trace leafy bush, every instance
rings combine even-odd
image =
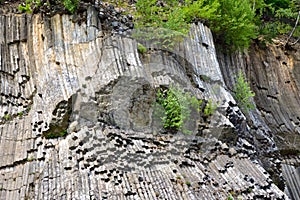
[[[178,2],[174,0],[164,1],[164,5],[158,5],[156,0],[138,0],[136,4],[136,8],[135,17],[136,21],[135,23],[136,31],[133,36],[138,39],[147,40],[154,40],[153,42],[159,43],[161,45],[165,48],[171,48],[174,46],[174,42],[186,35],[189,29],[189,24],[184,21],[183,13],[181,11],[181,7]]]
[[[18,9],[22,12],[25,12],[31,14],[32,12],[32,11],[34,4],[39,4],[41,3],[40,0],[26,0],[25,3],[19,5]]]
[[[252,92],[248,82],[246,82],[244,75],[243,76],[242,72],[239,72],[236,83],[234,87],[234,95],[240,107],[246,112],[247,112],[250,110],[255,108],[254,104],[251,102],[251,98],[255,96],[256,95]]]
[[[234,200],[234,198],[230,193],[227,198],[227,200]]]
[[[202,101],[197,99],[189,93],[185,93],[181,90],[175,87],[171,86],[169,89],[165,90],[160,89],[157,91],[157,95],[156,102],[163,107],[164,111],[164,114],[162,118],[164,128],[170,131],[177,132],[175,131],[181,130],[185,133],[190,133],[190,131],[189,130],[185,130],[183,126],[184,122],[189,118],[191,113],[191,109],[194,109],[198,111],[199,108]]]
[[[139,43],[137,45],[137,49],[139,53],[144,54],[147,52],[147,48],[143,45]]]
[[[171,46],[175,45],[171,42],[178,41],[178,38],[182,38],[187,35],[190,27],[190,23],[199,20],[207,20],[209,26],[214,32],[221,42],[234,49],[248,47],[251,39],[256,37],[256,26],[254,23],[255,12],[251,7],[251,5],[248,0],[234,1],[236,0],[197,0],[199,1],[187,0],[180,4],[174,0],[163,1],[163,6],[158,6],[156,0],[138,0],[136,4],[137,11],[136,14],[136,22],[137,28],[148,30],[147,39],[151,40],[156,39],[161,39],[160,43],[165,47]],[[145,32],[144,30],[140,36],[145,36]],[[153,27],[155,31],[151,31]]]
[[[63,137],[67,135],[67,130],[64,130],[60,132],[44,132],[43,136],[47,139],[51,139],[61,137]]]
[[[209,26],[226,45],[236,48],[244,48],[248,47],[251,39],[256,37],[255,31],[256,27],[254,23],[255,12],[252,8],[248,0],[243,0],[239,1],[233,0],[201,0],[195,1],[191,0],[187,0],[180,4],[177,0],[170,0],[162,1],[163,5],[157,5],[157,0],[138,0],[136,4],[137,11],[136,14],[136,20],[137,28],[143,29],[143,28],[148,27],[157,29],[160,28],[170,30],[167,34],[149,30],[149,39],[162,38],[164,42],[169,38],[173,39],[187,35],[190,27],[190,23],[195,21],[204,20],[208,21]]]
[[[76,10],[78,6],[80,0],[63,0],[63,4],[66,9],[71,13],[74,13]]]
[[[206,104],[203,112],[205,116],[209,116],[213,115],[216,109],[217,109],[217,105],[213,103],[211,99],[209,100],[208,100],[207,104]]]
[[[141,32],[139,33],[140,39],[157,40],[164,47],[172,47],[177,41],[181,41],[183,37],[187,35],[190,27],[190,23],[197,21],[201,21],[208,25],[214,33],[219,43],[225,44],[225,48],[230,50],[243,49],[249,47],[251,40],[258,37],[269,41],[279,34],[288,34],[294,27],[300,6],[300,0],[275,0],[242,0],[238,1],[234,0],[187,0],[179,2],[178,0],[165,0],[161,1],[153,0],[138,0],[136,4],[136,13],[135,11],[136,26]],[[294,36],[300,36],[300,26],[298,26],[294,32]]]
[[[249,1],[250,0],[242,0],[238,1],[234,0],[219,0],[220,5],[215,13],[216,17],[209,20],[209,26],[216,35],[219,41],[220,41],[228,47],[234,50],[237,49],[241,49],[248,48],[250,44],[251,40],[257,37],[255,21],[255,11]]]
[[[10,120],[11,119],[11,115],[10,114],[6,114],[2,117],[6,120]]]
[[[181,3],[177,0],[168,0],[162,1],[159,5],[157,0],[138,0],[136,4],[136,10],[135,14],[137,33],[133,36],[139,39],[153,40],[164,48],[173,48],[176,43],[180,41],[186,36],[189,31],[190,27],[190,23],[199,18],[206,18],[214,16],[213,14],[216,10],[218,5],[219,4],[214,2],[208,5],[204,5],[205,0],[201,0],[195,1],[191,0],[187,0]]]

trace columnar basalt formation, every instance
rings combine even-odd
[[[263,144],[266,137],[261,137],[259,133],[264,129],[263,133],[274,140],[278,149],[282,153],[284,175],[291,195],[293,199],[297,199],[299,195],[299,191],[294,189],[299,185],[299,172],[297,172],[299,161],[290,165],[290,160],[299,160],[300,145],[299,124],[300,115],[299,104],[300,100],[299,95],[299,70],[300,64],[299,59],[300,55],[299,48],[299,43],[292,46],[286,45],[276,39],[273,44],[262,47],[256,44],[252,45],[248,52],[241,53],[241,52],[229,55],[218,51],[218,58],[226,84],[229,89],[233,89],[236,76],[239,70],[244,71],[248,79],[252,89],[256,94],[254,98],[257,109],[250,113],[250,118],[253,122],[251,129],[255,130],[253,133],[256,137]],[[276,156],[271,154],[263,156],[272,157],[276,160]],[[264,122],[256,124],[257,121]],[[266,166],[270,165],[267,161]]]
[[[252,153],[256,155],[258,150],[266,151],[275,148],[273,139],[264,134],[270,128],[262,127],[261,139],[272,148],[256,146],[251,140],[251,131],[225,84],[216,55],[212,35],[209,29],[201,24],[191,26],[190,36],[169,52],[145,42],[148,51],[144,55],[138,53],[136,40],[125,34],[108,33],[102,30],[101,18],[96,8],[90,7],[86,13],[86,20],[76,23],[70,15],[55,15],[51,18],[40,15],[12,14],[4,14],[0,16],[1,105],[0,110],[1,121],[0,130],[0,199],[226,199],[230,194],[245,199],[289,199],[273,182],[269,174],[258,163],[252,162],[249,158]],[[199,122],[192,135],[159,134],[159,127],[152,125],[157,122],[152,113],[152,105],[155,100],[155,87],[177,84],[200,98],[213,100],[219,107],[210,122]],[[230,131],[229,136],[245,133],[247,137],[236,137],[238,147],[227,147],[223,134]],[[256,125],[264,123],[261,118],[255,122]],[[224,140],[218,141],[214,134]]]

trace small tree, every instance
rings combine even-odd
[[[179,130],[188,134],[192,132],[188,128],[190,127],[184,127],[184,123],[189,119],[192,109],[198,111],[202,101],[191,95],[191,93],[185,93],[177,87],[172,86],[165,90],[159,89],[157,92],[156,104],[157,103],[163,108],[163,112],[161,118],[164,128],[169,131],[176,132]]]
[[[234,87],[234,95],[237,101],[239,106],[246,112],[247,112],[250,110],[255,108],[255,105],[251,102],[251,98],[255,96],[255,93],[252,92],[248,82],[246,81],[244,76],[242,72],[240,71],[238,75],[236,83]]]

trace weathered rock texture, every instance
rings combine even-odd
[[[252,90],[257,94],[254,99],[256,104],[257,109],[250,113],[250,117],[252,120],[251,130],[255,130],[252,135],[255,135],[257,140],[263,144],[266,137],[262,137],[257,134],[263,131],[264,135],[276,142],[276,146],[283,155],[288,155],[291,157],[284,161],[285,164],[282,166],[290,195],[294,199],[299,199],[299,189],[295,189],[299,184],[299,160],[297,157],[300,151],[300,112],[299,105],[300,101],[299,90],[299,70],[300,64],[299,59],[300,57],[299,44],[285,47],[279,41],[275,41],[275,44],[269,45],[263,48],[258,45],[252,45],[248,52],[228,55],[218,51],[218,58],[226,84],[229,89],[233,89],[236,76],[239,70],[244,71],[251,85]],[[291,158],[294,160],[293,165],[289,162]],[[265,166],[267,167],[270,163],[266,161]],[[271,174],[275,172],[269,171]],[[262,155],[264,158],[266,155]]]
[[[268,126],[273,134],[275,133],[279,148],[286,148],[291,145],[295,148],[300,149],[300,140],[299,136],[300,132],[300,112],[299,105],[300,101],[299,90],[299,70],[300,64],[299,59],[300,55],[298,43],[291,49],[284,48],[281,43],[272,45],[268,45],[264,48],[254,45],[250,48],[248,53],[243,54],[241,53],[228,56],[221,53],[218,54],[218,58],[228,87],[232,89],[236,75],[239,70],[245,71],[255,93],[255,103],[260,113],[252,113],[252,115],[260,115]]]
[[[275,148],[273,139],[268,137],[270,127],[262,127],[257,135],[261,135],[264,144],[269,144],[271,148],[262,146],[256,147],[249,136],[251,132],[231,95],[226,89],[225,82],[218,63],[210,30],[201,24],[192,26],[190,38],[184,41],[171,52],[145,44],[150,50],[144,55],[137,53],[137,42],[130,37],[108,34],[101,30],[101,23],[95,9],[91,7],[87,10],[86,20],[80,24],[72,21],[72,16],[64,15],[56,15],[50,18],[44,18],[39,15],[0,15],[1,106],[0,111],[1,120],[0,131],[0,199],[226,199],[231,192],[235,197],[240,196],[244,199],[289,199],[274,183],[266,171],[258,164],[249,160],[249,153],[257,154],[258,150],[267,151]],[[152,125],[158,122],[152,114],[152,104],[155,98],[154,87],[171,85],[176,83],[200,98],[213,99],[220,107],[210,122],[205,125],[207,129],[199,131],[196,127],[192,135],[160,135],[157,126]],[[226,132],[231,131],[229,135],[248,133],[248,138],[238,137],[237,142],[237,151],[211,136],[223,137]],[[50,134],[60,134],[67,129],[68,136],[48,140]],[[264,122],[262,118],[253,123],[258,126]]]

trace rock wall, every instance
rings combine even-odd
[[[245,72],[253,90],[256,95],[254,99],[258,110],[258,114],[262,117],[264,122],[268,125],[273,134],[277,136],[277,144],[281,148],[286,148],[291,145],[295,148],[299,149],[299,119],[300,114],[299,105],[299,69],[300,65],[299,60],[299,46],[297,43],[292,49],[285,48],[278,42],[272,45],[268,45],[263,48],[257,45],[253,45],[246,54],[241,53],[228,56],[221,53],[218,54],[218,58],[224,75],[227,86],[232,89],[235,81],[236,75],[240,69]]]
[[[270,148],[257,147],[251,142],[250,130],[225,84],[217,59],[211,31],[201,24],[193,25],[189,38],[183,41],[170,52],[148,43],[143,44],[149,49],[146,54],[140,54],[137,50],[137,42],[128,35],[111,34],[101,30],[101,23],[96,8],[90,7],[87,11],[86,20],[80,23],[74,22],[71,15],[56,15],[50,18],[39,15],[28,15],[4,14],[0,16],[0,27],[1,99],[0,114],[1,118],[0,131],[0,199],[226,199],[230,194],[245,199],[289,199],[272,181],[269,174],[257,163],[250,161],[249,154],[256,153],[260,149],[268,150]],[[203,122],[198,115],[190,120],[197,122],[191,135],[175,134],[159,134],[159,127],[152,111],[152,104],[155,99],[155,87],[168,86],[175,83],[200,98],[209,99],[218,104],[218,109],[210,121]],[[237,147],[229,147],[226,143],[216,140],[225,136],[228,131],[230,136],[248,131],[249,138],[238,137]],[[272,138],[266,141],[267,144],[273,144]],[[263,131],[263,139],[267,138]]]
[[[298,199],[299,193],[296,185],[299,185],[299,174],[297,170],[300,163],[298,162],[300,149],[299,120],[300,113],[299,104],[299,70],[300,64],[299,59],[300,55],[298,43],[293,46],[284,47],[280,41],[274,41],[274,44],[270,44],[264,47],[256,44],[252,45],[248,52],[227,55],[218,51],[218,58],[226,84],[231,91],[234,86],[236,75],[239,70],[244,71],[252,89],[256,95],[254,99],[257,109],[251,112],[249,120],[252,120],[251,129],[256,131],[254,134],[258,140],[265,140],[256,134],[263,131],[263,134],[272,139],[281,153],[284,165],[282,166],[287,183],[290,195],[294,199]]]

